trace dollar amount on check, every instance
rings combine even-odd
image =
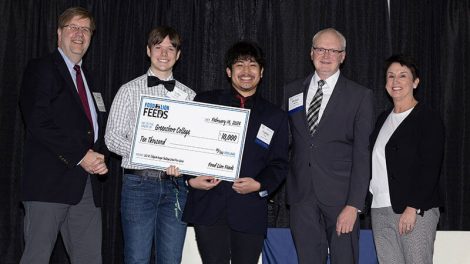
[[[189,101],[181,101],[151,96],[142,96],[136,126],[134,130],[133,142],[131,150],[131,163],[153,169],[164,170],[171,165],[179,166],[181,173],[197,176],[205,175],[212,176],[225,180],[232,181],[239,177],[243,153],[246,131],[251,110]]]

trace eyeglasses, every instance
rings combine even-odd
[[[334,55],[338,55],[345,51],[343,50],[329,49],[313,47],[312,48],[316,54],[320,55],[324,55],[326,53],[332,54]]]
[[[68,29],[74,33],[77,33],[79,31],[84,34],[90,35],[92,31],[91,28],[87,27],[84,27],[73,24],[67,24],[69,25],[64,25],[63,28],[70,28]]]

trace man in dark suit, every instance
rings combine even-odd
[[[370,175],[370,157],[368,149],[368,141],[373,123],[373,111],[372,92],[364,87],[345,78],[340,72],[339,68],[345,57],[346,40],[341,33],[331,27],[318,32],[313,38],[310,56],[315,68],[315,73],[287,85],[285,89],[292,139],[291,173],[287,180],[287,194],[290,207],[290,224],[300,263],[326,263],[328,245],[332,263],[358,263],[358,243],[359,227],[358,212],[363,208]]]
[[[285,178],[288,168],[288,127],[287,114],[277,107],[262,98],[257,89],[263,73],[264,62],[261,49],[253,42],[242,41],[233,45],[228,51],[226,57],[226,73],[231,82],[231,88],[224,90],[217,90],[199,94],[195,97],[195,101],[251,109],[250,114],[241,166],[240,177],[233,182],[223,181],[207,176],[200,176],[187,180],[190,187],[187,201],[183,216],[184,221],[194,224],[197,243],[204,264],[244,264],[257,263],[262,247],[267,228],[267,198],[281,183]]]
[[[20,263],[48,263],[59,230],[72,263],[101,263],[101,185],[97,176],[106,174],[108,170],[104,160],[105,147],[103,143],[104,117],[105,107],[100,93],[94,92],[90,76],[82,67],[82,58],[88,49],[95,25],[92,15],[85,9],[78,7],[73,7],[63,11],[58,20],[58,49],[48,56],[30,61],[24,73],[20,101],[20,105],[26,129],[21,195],[25,211],[24,228],[25,248]]]

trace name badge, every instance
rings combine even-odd
[[[92,94],[93,94],[97,107],[100,112],[106,112],[106,110],[103,98],[102,97],[101,93],[97,92],[93,92]]]
[[[175,89],[171,92],[167,93],[167,96],[172,99],[179,100],[186,100],[187,96],[188,98],[188,93],[176,87],[173,88]]]
[[[270,144],[270,142],[273,136],[274,132],[275,131],[271,129],[263,124],[261,124],[258,132],[257,135],[255,142],[265,148],[268,148]]]
[[[291,114],[300,110],[303,109],[303,93],[299,93],[299,94],[293,96],[289,98],[289,102],[288,109],[289,114]]]

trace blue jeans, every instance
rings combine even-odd
[[[183,246],[186,233],[186,223],[182,222],[181,217],[186,201],[188,189],[182,176],[173,181],[168,179],[148,178],[130,174],[125,174],[123,177],[121,200],[121,218],[123,230],[124,242],[124,253],[125,263],[129,264],[140,263],[149,263],[151,254],[152,242],[155,241],[155,262],[159,264],[179,264],[181,261]]]

